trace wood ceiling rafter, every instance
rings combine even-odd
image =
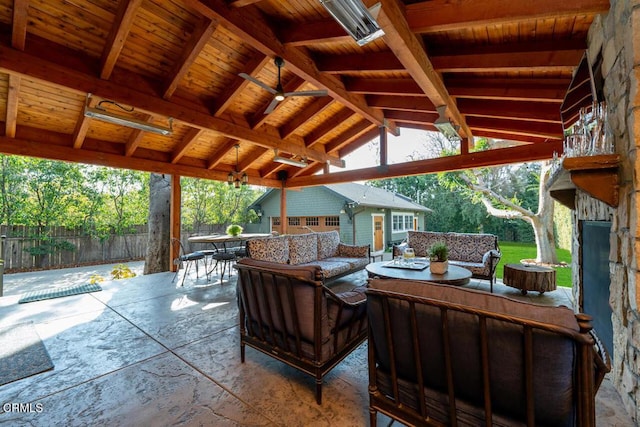
[[[367,106],[364,97],[353,94],[346,90],[340,80],[334,76],[319,72],[312,59],[306,51],[295,47],[284,45],[258,10],[253,5],[241,8],[229,8],[222,0],[185,0],[188,5],[203,15],[218,21],[227,27],[255,49],[266,55],[282,57],[286,62],[288,69],[305,80],[320,88],[325,88],[334,99],[351,109],[376,125],[384,125],[384,118],[380,112]],[[397,133],[394,123],[386,123],[392,133]]]
[[[475,0],[460,0],[453,2],[446,0],[430,0],[406,6],[407,20],[412,32],[424,34],[446,31],[466,30],[472,27],[480,27],[494,25],[509,24],[519,21],[530,21],[538,19],[551,19],[563,17],[573,17],[583,15],[591,16],[607,12],[609,8],[609,0],[538,0],[534,2],[503,0],[485,0],[480,8]]]
[[[223,158],[233,149],[238,142],[237,140],[230,138],[226,138],[224,142],[214,153],[207,161],[207,169],[213,169],[218,166]]]
[[[482,117],[470,116],[466,118],[469,125],[475,129],[481,129],[498,133],[502,133],[516,135],[537,136],[556,140],[563,138],[563,131],[561,123],[538,122],[534,122],[522,120]]]
[[[21,80],[20,76],[13,75],[9,75],[9,78],[7,92],[6,111],[5,122],[5,135],[12,138],[15,137],[17,124],[17,120]]]
[[[207,18],[201,18],[191,35],[188,43],[184,50],[182,50],[180,58],[175,63],[171,73],[169,73],[163,96],[164,99],[170,99],[188,70],[195,61],[212,36],[218,24],[214,21]]]
[[[317,115],[321,113],[329,107],[335,101],[330,97],[320,97],[316,99],[302,111],[293,116],[288,122],[279,127],[279,133],[283,139],[291,135]]]
[[[337,126],[338,126],[345,121],[354,116],[355,113],[351,110],[343,107],[340,111],[333,115],[331,119],[326,121],[316,128],[311,132],[305,136],[304,140],[307,147],[312,147],[319,143],[320,139],[329,133]]]
[[[334,55],[316,55],[315,58],[319,71],[332,74],[351,73],[392,72],[404,72],[405,68],[392,51],[384,52],[369,52],[365,53]]]
[[[14,48],[21,50],[25,49],[27,29],[28,19],[29,0],[14,0],[13,3],[12,29],[11,44]]]
[[[509,159],[511,163],[518,163],[549,159],[553,157],[554,152],[558,153],[562,151],[562,141],[551,141],[546,143],[522,145],[508,148],[481,151],[432,159],[428,159],[404,163],[387,165],[383,167],[379,166],[347,171],[334,172],[330,174],[308,175],[293,178],[286,183],[287,188],[294,188],[373,179],[380,179],[382,174],[386,178],[419,175],[431,173],[496,166],[504,164],[504,159]]]
[[[177,147],[173,150],[170,162],[173,164],[177,164],[180,160],[186,154],[190,147],[194,145],[199,138],[205,133],[205,129],[195,128],[190,128],[180,142]]]
[[[446,84],[450,94],[455,97],[482,99],[501,99],[517,101],[524,101],[531,100],[541,102],[550,102],[555,103],[562,102],[571,79],[542,79],[526,78],[516,79],[490,78],[454,77],[446,79]]]
[[[536,19],[570,17],[581,15],[591,16],[607,12],[609,8],[609,0],[571,0],[567,1],[543,0],[530,3],[506,0],[491,0],[483,2],[481,7],[473,0],[462,0],[454,2],[447,0],[431,0],[405,5],[407,23],[412,33],[429,34],[445,31],[465,31],[472,27],[492,26],[512,23],[518,21],[531,21]],[[333,19],[321,19],[319,20],[290,26],[281,30],[279,34],[284,44],[301,47],[321,43],[344,42],[350,38],[340,26]]]
[[[535,121],[560,123],[561,119],[559,115],[560,103],[540,102],[531,101],[491,100],[483,100],[463,98],[458,99],[458,107],[467,116],[479,116],[499,118],[512,118],[530,121]]]
[[[227,88],[224,93],[217,98],[212,105],[211,112],[214,117],[220,117],[229,106],[235,101],[242,91],[250,82],[237,74]],[[264,54],[258,53],[254,58],[245,65],[243,72],[249,75],[253,76],[259,72],[271,59]]]
[[[243,140],[268,148],[277,148],[284,152],[300,154],[319,161],[329,161],[337,166],[341,166],[343,161],[322,151],[308,148],[301,144],[283,140],[266,132],[257,132],[242,124],[212,116],[195,105],[187,106],[151,94],[138,87],[126,87],[118,82],[104,80],[65,65],[45,60],[51,53],[40,52],[35,54],[17,51],[0,44],[0,57],[4,59],[0,65],[0,69],[10,74],[21,74],[62,86],[82,94],[91,93],[103,98],[115,100],[134,107],[139,111],[154,115],[169,117],[193,127],[208,129],[231,138]],[[132,72],[127,72],[127,81],[141,82],[145,79],[135,78]]]
[[[399,122],[421,124],[432,123],[440,116],[436,113],[408,111],[385,110],[385,117]],[[433,131],[437,131],[437,129],[428,125],[425,126],[430,127]]]
[[[287,166],[281,163],[273,162],[260,170],[260,176],[263,177],[268,177],[276,173],[281,170],[284,170]]]
[[[148,158],[132,158],[113,153],[103,152],[98,156],[94,156],[92,160],[93,164],[112,167],[158,173],[170,174],[222,181],[226,181],[226,171],[215,171],[189,165],[173,164],[160,160]],[[78,150],[68,146],[57,144],[35,142],[31,135],[25,137],[9,138],[5,136],[0,136],[0,152],[8,154],[80,163],[86,162],[86,154],[82,150]],[[279,181],[253,176],[251,178],[253,184],[275,187],[280,185]],[[54,136],[49,136],[47,131],[37,130],[36,132],[41,134],[38,138],[48,140],[57,138]],[[93,144],[101,144],[103,141],[87,140]]]
[[[471,141],[473,136],[464,118],[458,109],[453,99],[449,94],[440,76],[434,69],[426,53],[421,41],[411,31],[402,10],[396,0],[381,0],[382,7],[378,16],[378,23],[385,33],[383,37],[385,42],[423,91],[436,106],[447,105],[445,114],[456,124],[460,126],[459,132],[460,136]]]
[[[109,79],[128,36],[138,9],[142,4],[143,0],[121,0],[119,4],[115,19],[113,25],[107,38],[105,44],[102,54],[100,66],[100,77],[103,79]]]
[[[239,160],[238,169],[241,172],[245,172],[250,169],[252,164],[260,157],[265,154],[269,150],[262,147],[257,147],[253,146],[248,154],[244,155],[244,159]]]
[[[134,129],[133,130],[127,141],[125,145],[125,149],[124,156],[131,157],[139,146],[145,134],[142,130]],[[151,115],[146,114],[143,120],[148,121],[152,119]]]
[[[436,108],[428,98],[412,97],[407,96],[403,97],[380,95],[367,95],[366,98],[368,103],[371,107],[389,110],[391,110],[425,112],[436,112]]]
[[[426,98],[427,96],[413,79],[409,78],[393,78],[389,79],[375,78],[364,78],[344,77],[345,88],[354,93],[365,94],[394,95],[395,96],[413,96]]]

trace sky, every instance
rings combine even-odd
[[[425,157],[424,152],[427,139],[427,132],[421,130],[402,128],[400,136],[396,137],[391,134],[388,135],[388,164],[402,163],[408,161],[410,156],[415,153],[422,153],[421,157]],[[376,166],[379,161],[378,145],[376,140],[376,144],[370,143],[366,144],[343,158],[346,164],[346,169],[331,166],[331,172],[359,169]]]

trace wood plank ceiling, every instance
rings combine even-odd
[[[481,2],[469,0],[383,0],[378,20],[386,35],[360,48],[315,0],[0,0],[0,120],[4,120],[4,136],[0,137],[0,152],[222,180],[237,166],[235,145],[239,143],[238,170],[248,173],[250,184],[281,186],[277,172],[286,169],[291,187],[550,158],[553,152],[561,150],[562,127],[559,109],[573,73],[585,50],[587,31],[594,17],[609,10],[608,0],[489,0]],[[433,131],[437,105],[448,105],[448,113],[464,138],[485,137],[518,141],[525,144],[483,153],[468,153],[469,140],[463,141],[461,156],[347,172],[328,172],[327,164],[340,165],[344,156],[380,135],[381,125],[393,133],[407,127]],[[109,111],[166,126],[173,120],[173,135],[163,136],[84,117],[84,107],[89,93],[91,106],[108,99],[135,110],[129,113],[107,104]],[[274,57],[283,57],[282,81],[285,91],[328,90],[327,97],[288,97],[265,115],[273,95],[238,75],[244,72],[274,88],[278,80]],[[310,166],[302,169],[273,162],[275,148],[284,156],[308,159]]]

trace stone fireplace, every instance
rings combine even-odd
[[[589,306],[591,296],[588,288],[583,287],[583,270],[581,265],[584,237],[580,232],[590,232],[588,228],[582,227],[583,221],[601,221],[610,222],[608,259],[609,281],[599,285],[608,288],[608,298],[611,311],[612,340],[613,344],[612,379],[629,413],[637,423],[640,418],[640,312],[640,291],[636,288],[640,283],[639,267],[640,263],[640,230],[637,225],[640,214],[640,161],[637,156],[640,137],[640,0],[612,0],[609,14],[595,19],[590,29],[588,45],[589,58],[601,58],[602,90],[608,111],[608,121],[614,135],[615,150],[621,160],[618,168],[619,190],[619,204],[614,208],[578,190],[576,194],[573,216],[573,242],[572,261],[574,301]]]

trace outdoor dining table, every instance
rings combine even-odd
[[[237,248],[242,246],[242,244],[248,240],[255,238],[270,237],[272,234],[264,233],[243,233],[234,236],[226,234],[195,236],[189,237],[188,240],[191,243],[200,243],[211,244],[214,249],[210,251],[202,251],[216,260],[216,264],[208,271],[208,275],[215,269],[219,262],[223,262],[222,275],[220,279],[222,281],[224,277],[224,273],[229,263],[229,276],[231,273],[230,262],[234,261],[238,255]],[[234,247],[227,247],[227,243],[235,243]]]

